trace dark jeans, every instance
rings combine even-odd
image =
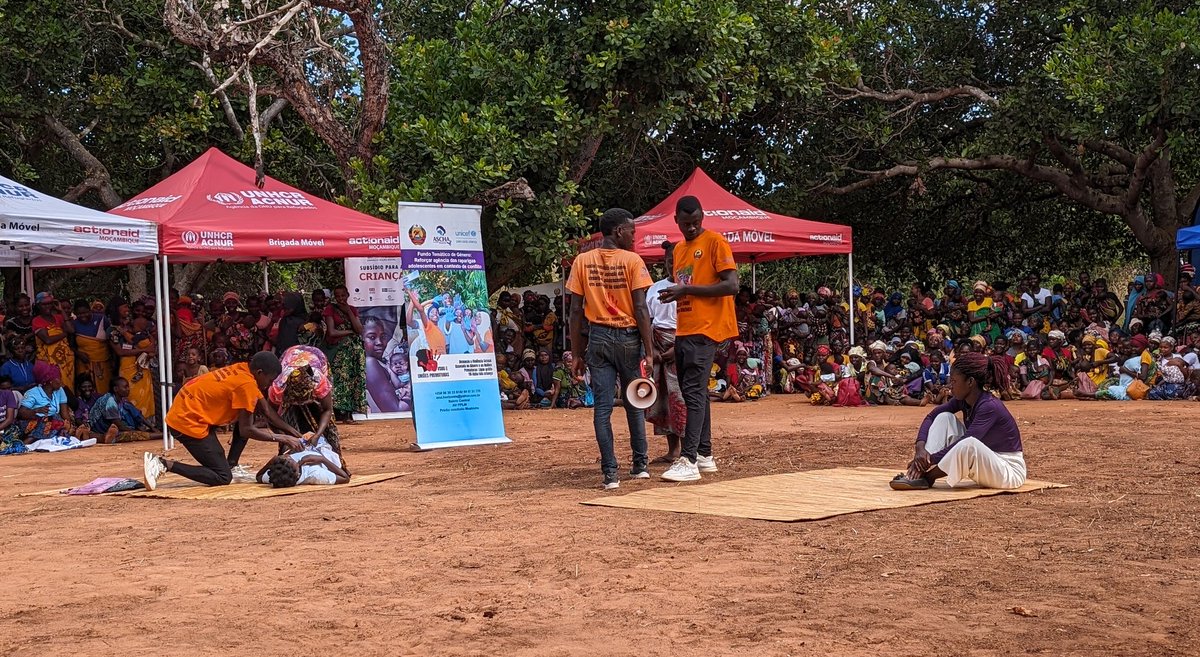
[[[221,443],[217,437],[215,428],[210,427],[208,435],[200,440],[184,435],[173,429],[170,429],[171,434],[189,453],[200,465],[195,466],[181,463],[177,461],[173,462],[168,471],[208,486],[222,486],[232,483],[232,472]]]
[[[677,336],[675,344],[675,358],[680,388],[687,410],[686,429],[682,442],[681,455],[694,463],[698,455],[707,457],[712,455],[710,402],[708,394],[708,384],[718,343],[703,335]]]
[[[589,335],[586,360],[591,376],[591,387],[594,398],[594,429],[601,456],[602,473],[607,477],[616,477],[618,469],[611,419],[614,402],[616,386],[619,382],[623,390],[633,379],[640,377],[640,361],[643,356],[641,340],[636,329],[619,329],[593,324],[589,330]],[[648,451],[643,411],[626,404],[624,408],[630,435],[630,441],[633,457],[633,472],[645,470],[648,462]]]

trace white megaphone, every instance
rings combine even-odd
[[[658,392],[656,384],[652,379],[648,377],[643,366],[642,371],[642,376],[629,382],[624,393],[625,401],[632,407],[640,410],[644,410],[652,406],[656,401]]]

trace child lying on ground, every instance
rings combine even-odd
[[[351,475],[342,466],[341,458],[322,436],[314,446],[302,451],[274,457],[257,473],[256,480],[261,483],[270,484],[275,488],[284,488],[299,485],[331,485],[348,483]]]

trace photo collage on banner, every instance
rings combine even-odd
[[[480,223],[479,206],[400,203],[398,213],[406,302],[406,320],[412,386],[413,408],[418,447],[429,448],[511,442],[505,435],[501,410]]]
[[[356,414],[356,419],[391,419],[412,417],[413,399],[408,343],[403,324],[405,297],[403,286],[404,273],[400,258],[346,258],[345,263],[346,285],[350,295],[348,303],[358,310],[362,330],[361,337],[365,354],[365,371],[368,411],[365,415]]]

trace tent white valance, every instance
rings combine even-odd
[[[38,268],[83,266],[140,262],[148,262],[158,253],[158,227],[153,222],[118,216],[82,207],[42,193],[0,176],[0,266],[11,267],[27,266]]]

